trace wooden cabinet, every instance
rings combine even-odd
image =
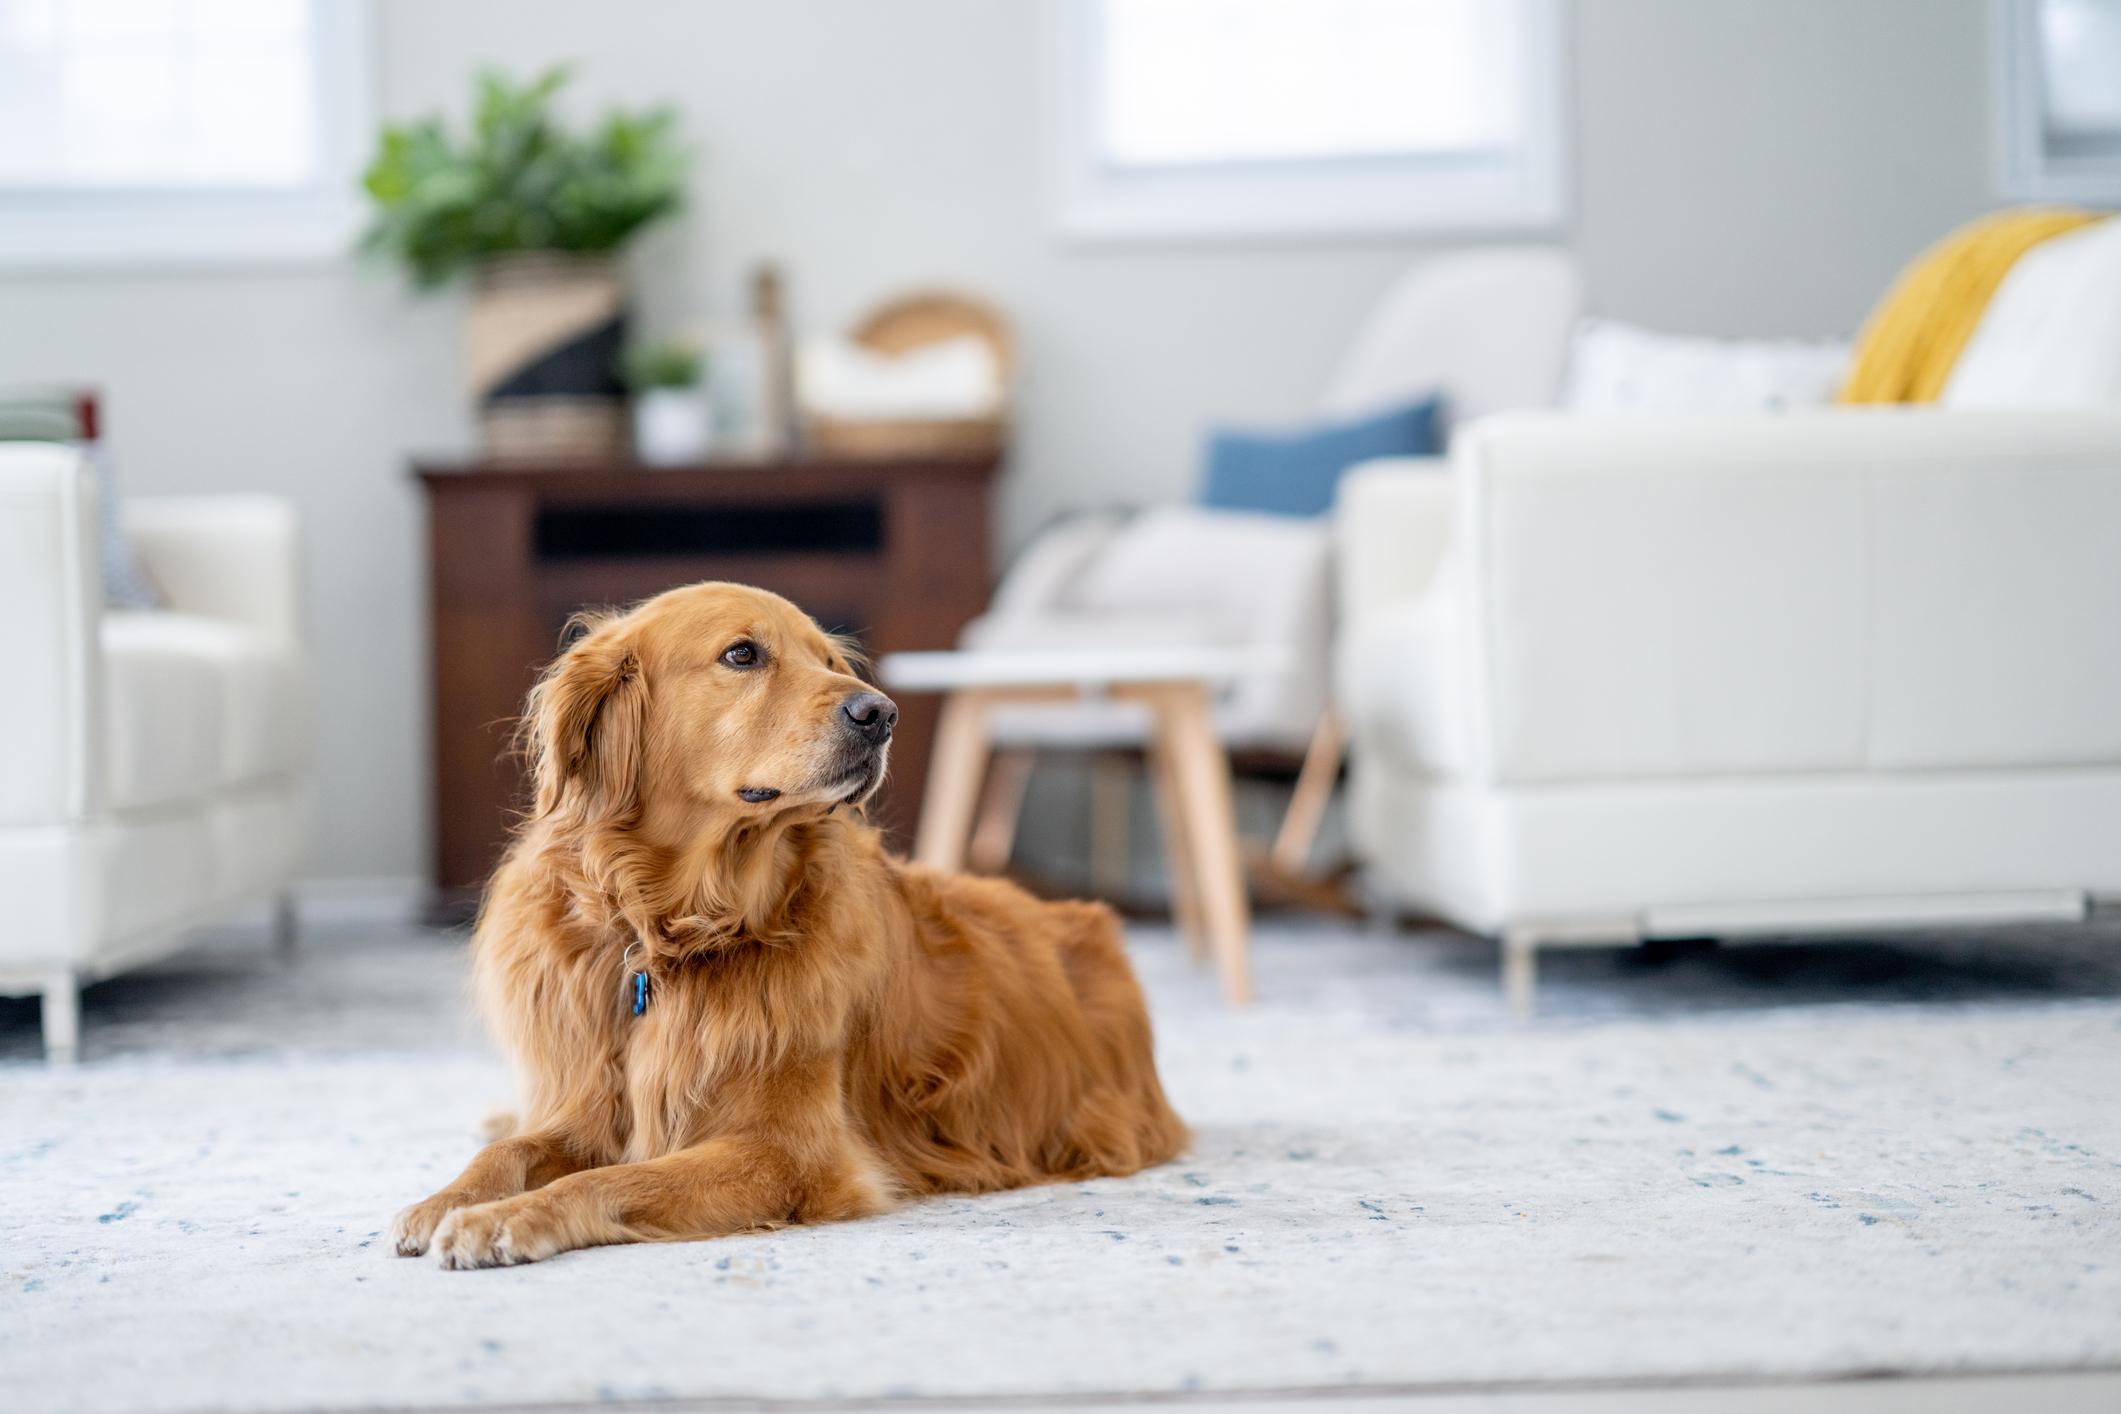
[[[714,578],[750,583],[787,596],[831,629],[853,632],[870,654],[953,646],[964,623],[984,610],[990,590],[990,488],[999,458],[982,454],[885,461],[811,458],[651,470],[621,461],[520,465],[419,463],[429,508],[435,872],[440,912],[463,915],[474,901],[528,795],[510,737],[526,691],[557,650],[566,619],[581,607],[627,604],[675,586]],[[911,844],[938,706],[934,698],[903,698],[889,778],[871,813],[900,849]]]

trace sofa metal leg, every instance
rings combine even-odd
[[[1502,941],[1502,979],[1509,1010],[1513,1020],[1521,1024],[1530,1022],[1535,1014],[1537,935],[1527,929],[1511,928],[1505,931]]]
[[[54,1066],[68,1066],[74,1063],[78,1054],[79,1016],[79,979],[71,969],[62,969],[49,975],[44,982],[41,999],[42,1030],[47,1062]]]
[[[275,895],[272,906],[272,939],[275,953],[283,960],[292,960],[297,953],[299,938],[299,921],[295,898],[291,890],[283,890]]]

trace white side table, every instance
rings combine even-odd
[[[889,688],[947,693],[930,760],[914,857],[918,863],[953,873],[962,867],[993,745],[988,715],[996,705],[1103,695],[1149,707],[1156,723],[1147,754],[1171,880],[1173,913],[1196,953],[1213,952],[1227,998],[1235,1006],[1250,1002],[1249,909],[1233,811],[1228,759],[1211,723],[1208,689],[1212,684],[1251,674],[1289,671],[1288,655],[1271,650],[1200,648],[917,652],[889,654],[879,664],[880,679]]]

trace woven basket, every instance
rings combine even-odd
[[[1017,356],[1013,336],[1004,317],[990,306],[967,296],[932,290],[898,298],[869,313],[850,335],[855,342],[882,354],[893,355],[967,334],[977,335],[992,348],[1006,389],[1013,380]],[[812,415],[807,424],[809,441],[815,450],[852,457],[887,458],[945,454],[972,454],[1000,451],[1006,440],[1006,419],[844,421]]]

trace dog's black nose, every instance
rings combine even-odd
[[[842,704],[842,710],[849,726],[872,745],[881,745],[889,740],[899,714],[896,703],[882,694],[870,690],[850,695]]]

